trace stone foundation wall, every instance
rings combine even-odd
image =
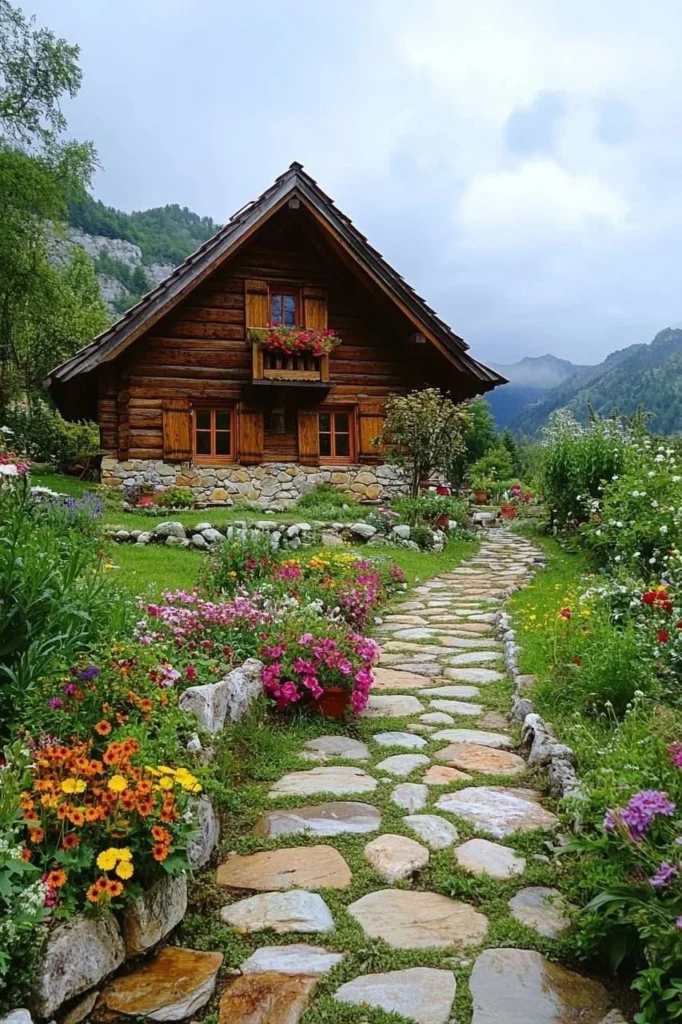
[[[121,487],[126,483],[153,486],[161,491],[176,486],[190,489],[197,501],[215,503],[239,501],[257,502],[264,507],[278,507],[282,510],[292,506],[298,497],[322,483],[330,483],[358,499],[381,500],[406,493],[404,475],[398,468],[388,465],[352,465],[312,467],[289,463],[269,463],[252,466],[231,465],[225,466],[208,466],[188,464],[172,464],[154,460],[119,461],[110,457],[104,457],[101,468],[102,484],[113,487]]]

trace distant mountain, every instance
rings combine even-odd
[[[682,431],[682,330],[667,328],[657,334],[650,344],[635,344],[611,354],[601,364],[581,368],[519,412],[510,424],[512,428],[528,435],[534,435],[546,424],[550,415],[560,409],[568,408],[580,422],[586,420],[590,407],[602,416],[617,411],[623,414],[632,414],[640,407],[652,414],[651,426],[654,431],[665,434]]]
[[[549,354],[538,357],[526,357],[514,364],[496,365],[495,369],[504,375],[510,383],[496,389],[487,397],[499,428],[513,424],[524,408],[537,401],[548,391],[560,385],[584,368]]]

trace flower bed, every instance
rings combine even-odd
[[[264,328],[248,328],[248,339],[264,350],[272,352],[278,352],[291,355],[296,354],[309,353],[316,357],[329,354],[341,344],[341,339],[334,330],[326,329],[305,329],[282,326]]]

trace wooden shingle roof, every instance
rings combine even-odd
[[[364,272],[405,311],[427,338],[441,346],[460,371],[477,379],[477,391],[488,391],[507,380],[468,354],[468,347],[388,263],[304,170],[301,164],[295,162],[255,200],[236,212],[224,226],[111,326],[73,356],[52,371],[46,382],[47,386],[64,384],[115,358],[185,296],[256,231],[262,223],[285,205],[294,195],[325,226]]]

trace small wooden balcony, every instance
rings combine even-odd
[[[316,356],[308,352],[292,354],[264,349],[254,341],[252,349],[252,376],[254,381],[273,381],[281,384],[309,382],[314,383],[325,383],[329,381],[329,355]]]

